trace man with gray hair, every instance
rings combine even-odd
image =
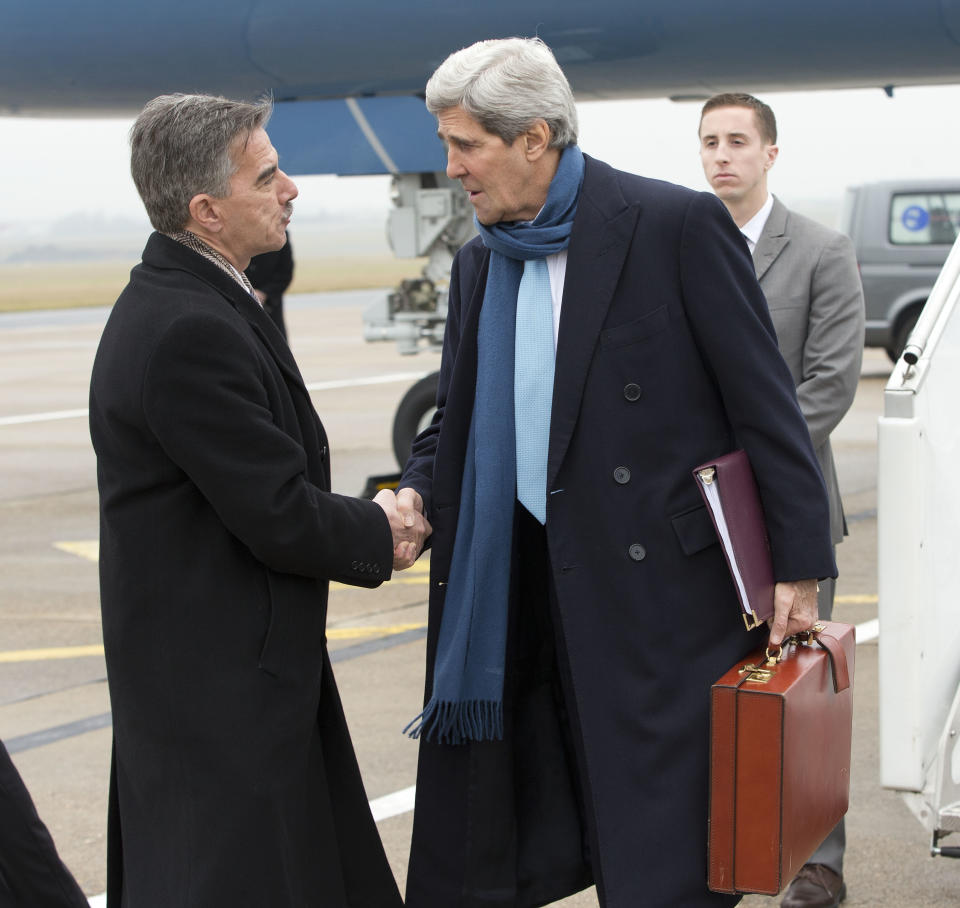
[[[426,702],[410,732],[421,740],[407,908],[529,907],[547,905],[595,882],[604,908],[666,908],[733,905],[737,897],[708,892],[706,848],[710,685],[762,639],[745,631],[731,579],[691,470],[738,447],[747,450],[762,491],[776,578],[773,644],[816,622],[816,578],[835,576],[826,491],[745,245],[716,197],[617,171],[580,153],[573,92],[549,49],[536,38],[482,41],[449,56],[429,81],[425,96],[448,154],[447,175],[460,181],[475,209],[480,235],[461,249],[453,265],[436,418],[415,442],[397,494],[401,512],[428,515],[433,527]]]
[[[281,906],[304,908],[388,908],[402,904],[367,802],[326,650],[325,622],[329,580],[373,588],[410,563],[428,528],[420,516],[401,517],[390,492],[368,501],[331,494],[328,442],[290,349],[242,274],[252,256],[282,247],[297,188],[281,169],[264,127],[272,106],[199,95],[157,97],[144,108],[131,133],[133,177],[156,231],[108,319],[95,360],[90,391],[90,427],[97,458],[101,518],[100,561],[103,632],[113,717],[108,856],[108,904],[133,908],[226,908]]]

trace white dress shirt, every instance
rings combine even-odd
[[[774,198],[769,192],[765,202],[759,210],[740,230],[747,242],[751,254],[753,254],[767,220],[772,209]]]

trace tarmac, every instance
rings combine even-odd
[[[107,308],[0,315],[0,382],[5,391],[0,409],[0,731],[64,859],[94,904],[102,906],[106,874],[106,801],[111,740],[110,711],[100,629],[97,564],[97,496],[94,457],[87,428],[86,401],[91,366]],[[374,592],[333,585],[328,626],[334,666],[367,788],[394,873],[403,889],[411,831],[417,745],[400,731],[419,710],[422,696],[428,565],[422,562]],[[417,378],[439,367],[437,353],[403,358],[391,344],[362,341],[362,312],[378,290],[289,297],[286,315],[291,344],[331,441],[334,491],[359,495],[369,476],[396,471],[390,440],[393,414],[403,393]],[[851,805],[847,819],[846,906],[946,907],[960,904],[960,861],[929,857],[929,836],[897,794],[879,787],[877,717],[877,639],[863,641],[857,647]],[[890,365],[882,351],[867,350],[855,405],[832,436],[851,536],[837,549],[840,572],[834,618],[868,628],[877,615],[876,427]],[[598,904],[594,890],[555,903],[566,908],[589,908]],[[749,895],[741,904],[749,908],[778,904],[779,900]],[[683,829],[663,830],[683,848]]]

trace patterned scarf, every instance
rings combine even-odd
[[[237,269],[220,253],[214,249],[190,231],[180,231],[166,235],[172,239],[184,245],[204,258],[216,265],[244,287],[247,293],[251,295],[255,300],[259,301],[249,280],[245,274]]]

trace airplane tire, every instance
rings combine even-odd
[[[439,372],[434,372],[417,381],[405,394],[401,400],[394,417],[392,437],[394,452],[398,463],[402,469],[408,459],[414,439],[428,424],[436,407],[436,399],[439,377]]]

